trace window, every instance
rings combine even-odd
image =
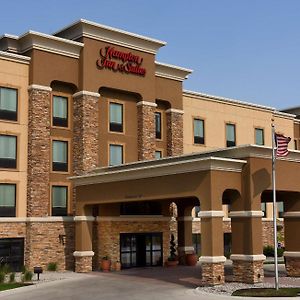
[[[226,124],[226,145],[227,147],[231,147],[236,146],[235,125],[233,124]]]
[[[17,91],[16,89],[0,87],[0,119],[8,120],[17,121],[17,115],[18,99],[17,101],[18,96]]]
[[[284,210],[284,206],[283,202],[277,202],[278,217],[281,218],[283,218]]]
[[[123,132],[123,106],[122,104],[114,103],[110,103],[109,108],[109,122],[110,122],[109,126],[109,130],[115,132]]]
[[[68,127],[68,98],[66,97],[57,96],[53,96],[53,121],[52,119],[53,126],[66,127]]]
[[[110,153],[109,154],[109,164],[110,166],[114,166],[123,164],[123,146],[121,145],[110,145],[109,148]]]
[[[155,153],[155,159],[159,159],[162,158],[162,151],[158,150],[156,150]]]
[[[53,140],[52,147],[52,170],[55,171],[60,171],[67,172],[68,170],[68,142],[64,141],[61,141]]]
[[[67,215],[67,211],[68,187],[66,186],[52,186],[52,216],[65,216]]]
[[[160,139],[162,138],[161,129],[162,129],[161,122],[161,113],[159,112],[155,112],[155,133],[156,139]]]
[[[17,142],[17,137],[15,136],[4,135],[0,135],[0,168],[16,168],[16,162]]]
[[[258,145],[264,145],[264,130],[260,128],[255,128],[255,144]]]
[[[16,215],[16,185],[14,184],[5,184],[1,183],[0,186],[0,217],[15,217]]]
[[[267,214],[267,209],[266,211],[267,204],[264,202],[262,202],[261,205],[261,209],[263,213],[263,217],[266,218]]]
[[[198,119],[194,119],[194,144],[203,144],[205,143],[204,138],[204,120]]]

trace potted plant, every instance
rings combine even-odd
[[[176,254],[176,252],[175,245],[176,245],[174,241],[175,239],[173,234],[171,235],[170,246],[170,255],[167,260],[165,264],[165,265],[169,267],[173,266],[177,266],[178,264],[178,258]]]
[[[121,269],[121,263],[118,259],[114,264],[114,268],[112,268],[116,271],[120,271]]]
[[[111,265],[111,259],[110,261],[109,256],[105,255],[107,256],[103,256],[101,262],[101,269],[103,272],[107,272],[110,271]]]
[[[197,264],[198,260],[198,256],[194,253],[190,253],[185,255],[185,259],[186,265],[191,266],[195,266]]]

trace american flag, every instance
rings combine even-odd
[[[279,157],[283,157],[287,156],[289,152],[287,146],[288,148],[288,143],[290,142],[291,138],[289,137],[285,137],[284,135],[280,134],[275,134],[275,139],[277,148],[276,151],[276,156]]]

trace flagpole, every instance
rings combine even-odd
[[[278,268],[277,246],[278,245],[277,240],[277,219],[276,198],[276,183],[275,164],[276,160],[275,145],[275,130],[274,121],[272,118],[272,179],[273,199],[273,217],[274,237],[274,255],[275,275],[275,287],[277,291],[279,289]]]

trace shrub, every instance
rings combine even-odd
[[[7,264],[5,264],[0,267],[0,272],[4,272],[2,273],[7,274],[11,272],[11,267]]]
[[[0,272],[0,283],[4,283],[5,279],[5,273],[4,272]]]
[[[28,270],[26,266],[24,264],[21,268],[21,273],[23,274]]]
[[[25,282],[30,281],[32,280],[33,274],[31,271],[26,270],[22,277],[22,281]]]
[[[50,271],[57,271],[57,263],[55,262],[50,262],[47,266],[47,270]]]
[[[270,245],[264,247],[263,252],[266,257],[274,257],[274,247]],[[277,255],[278,257],[282,257],[284,252],[284,248],[277,248]]]
[[[9,276],[9,282],[11,283],[15,282],[15,274],[13,271]]]

